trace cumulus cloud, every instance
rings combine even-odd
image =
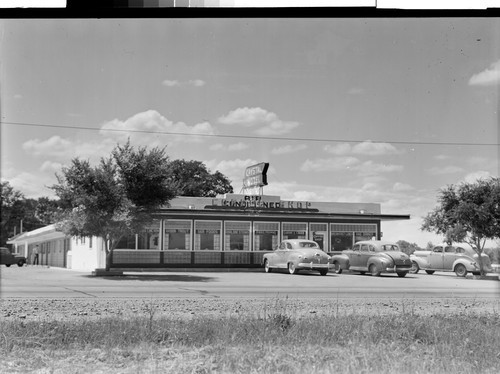
[[[153,109],[144,112],[138,113],[123,121],[118,119],[115,119],[104,124],[101,128],[101,134],[110,137],[114,137],[122,142],[129,138],[135,137],[136,139],[140,134],[140,141],[149,145],[155,145],[176,142],[200,142],[204,139],[195,135],[214,135],[214,130],[210,123],[206,121],[190,126],[182,122],[175,123],[169,120]]]
[[[274,113],[258,107],[249,108],[247,107],[243,107],[234,110],[223,116],[219,117],[218,121],[222,124],[226,125],[250,127],[255,128],[255,133],[262,136],[271,136],[280,135],[288,133],[293,129],[300,125],[298,122],[290,121],[283,121]]]
[[[96,159],[97,155],[101,155],[105,152],[109,152],[115,143],[110,140],[104,139],[98,142],[83,142],[79,140],[73,140],[56,135],[44,140],[36,139],[29,140],[22,144],[22,148],[29,154],[38,157],[51,157],[60,160],[69,160],[75,157],[87,159]]]
[[[348,94],[353,95],[360,95],[365,93],[366,91],[365,89],[357,87],[352,87],[354,88],[349,89]]]
[[[474,183],[481,179],[486,180],[493,176],[489,172],[485,171],[475,171],[477,172],[470,173],[466,175],[463,179],[463,182],[470,183]]]
[[[307,145],[303,144],[298,144],[296,145],[288,145],[280,147],[274,148],[271,151],[271,153],[276,155],[287,154],[298,152],[304,150],[308,148]]]
[[[373,142],[369,140],[363,142],[352,145],[348,143],[342,143],[334,145],[325,145],[324,150],[328,153],[339,155],[349,155],[347,154],[360,155],[377,156],[398,154],[403,153],[395,147],[389,143],[385,143]]]
[[[469,81],[469,85],[487,86],[500,84],[500,60],[491,64],[490,67],[472,76]]]
[[[361,162],[357,158],[353,157],[337,157],[335,158],[326,158],[311,160],[307,160],[301,165],[300,170],[307,172],[311,171],[313,172],[338,171],[348,169],[355,166]]]
[[[209,149],[213,151],[241,151],[249,148],[248,144],[241,142],[240,142],[232,144],[226,145],[219,143],[210,146]]]
[[[206,164],[209,169],[213,171],[219,171],[230,179],[235,190],[235,192],[239,192],[239,189],[242,185],[245,169],[250,166],[258,163],[258,161],[251,159],[238,159],[231,160],[215,161],[216,160],[207,161]]]
[[[433,167],[427,170],[428,173],[432,175],[437,175],[450,174],[459,173],[464,171],[464,169],[460,167],[449,165],[451,166],[441,167]]]
[[[60,172],[63,166],[63,164],[58,162],[46,161],[44,161],[40,168],[40,171],[45,172],[54,172],[52,173]]]
[[[393,185],[392,189],[397,192],[404,192],[413,190],[414,188],[408,184],[397,182]]]
[[[386,173],[399,172],[403,170],[403,165],[389,164],[375,163],[370,160],[355,166],[352,169],[358,171],[358,175],[362,176],[371,175],[377,175],[382,173]]]
[[[192,80],[185,81],[173,80],[165,80],[161,83],[165,86],[170,87],[178,87],[187,86],[198,87],[202,87],[206,85],[206,82],[200,79],[196,79]]]

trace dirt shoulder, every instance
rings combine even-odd
[[[373,315],[385,315],[404,314],[426,315],[454,313],[500,313],[500,300],[495,299],[441,298],[395,299],[372,299],[334,298],[323,300],[301,298],[277,297],[275,298],[238,298],[224,299],[220,298],[152,299],[126,299],[116,298],[102,299],[82,298],[60,299],[0,299],[0,316],[8,320],[78,320],[91,318],[149,316],[179,318],[193,318],[199,316],[228,317],[233,316],[253,316],[258,318],[279,313],[299,318],[310,316],[320,316],[331,317],[356,314]]]

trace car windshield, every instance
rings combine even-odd
[[[299,245],[300,247],[307,248],[318,248],[318,245],[314,242],[300,242]]]
[[[385,244],[387,245],[382,245],[382,249],[385,251],[399,251],[399,247],[397,245],[393,244]]]

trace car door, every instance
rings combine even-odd
[[[443,269],[448,270],[453,270],[453,264],[457,257],[456,248],[450,245],[444,247],[443,260]]]
[[[352,268],[356,268],[360,266],[361,262],[361,255],[360,251],[361,245],[359,244],[355,244],[352,250],[347,250],[343,252],[349,257],[350,267]]]
[[[443,269],[443,246],[435,246],[429,255],[429,264],[431,269]]]
[[[286,267],[286,259],[288,251],[286,244],[288,244],[286,242],[282,242],[276,251],[276,266],[281,267],[279,268]]]
[[[373,255],[376,249],[372,246],[374,245],[366,244],[362,244],[360,250],[359,264],[358,266],[363,268],[363,269],[367,270],[368,268],[367,263],[368,265],[368,259]]]

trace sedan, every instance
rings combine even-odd
[[[336,272],[339,273],[344,269],[352,271],[356,271],[362,274],[369,273],[375,276],[379,276],[383,273],[395,273],[400,277],[405,277],[411,269],[412,265],[411,261],[408,255],[402,252],[396,243],[377,240],[371,240],[367,241],[360,241],[355,244],[352,249],[345,250],[340,254],[334,255],[331,260]]]
[[[263,263],[265,272],[269,273],[274,269],[285,269],[291,274],[296,274],[301,270],[317,270],[323,276],[327,274],[330,266],[330,256],[323,251],[315,241],[300,239],[291,239],[287,240],[283,240],[279,246],[271,253],[266,253],[263,257]]]
[[[12,264],[16,264],[20,267],[21,267],[27,262],[26,257],[16,253],[12,253],[8,250],[9,249],[4,247],[0,247],[0,264],[5,264],[8,268]]]

